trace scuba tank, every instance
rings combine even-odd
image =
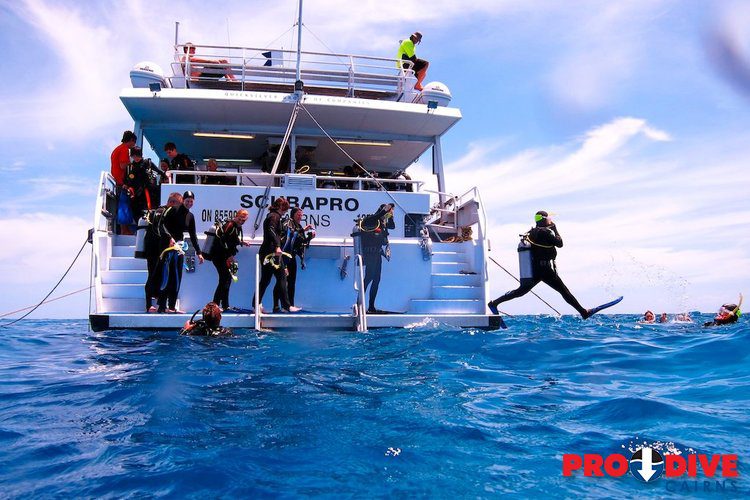
[[[146,258],[145,245],[146,233],[148,229],[149,223],[145,216],[139,219],[136,233],[135,258],[144,259]]]
[[[520,280],[533,278],[533,274],[531,250],[531,244],[526,235],[522,235],[521,241],[520,241],[518,246],[519,268]]]
[[[355,223],[353,227],[351,235],[353,238],[353,253],[356,257],[356,255],[362,255],[361,229],[360,226],[361,218],[355,219]]]
[[[432,241],[429,235],[429,230],[425,225],[420,231],[421,240],[420,242],[420,246],[422,250],[422,256],[424,261],[428,261],[431,260],[433,252],[432,251]]]
[[[216,224],[215,224],[205,231],[206,239],[202,251],[205,260],[211,261],[213,259],[212,254],[217,238],[216,231],[217,233]]]

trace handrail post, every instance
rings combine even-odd
[[[355,289],[358,289],[357,306],[358,311],[357,318],[357,332],[368,332],[367,323],[367,315],[365,305],[365,295],[363,263],[362,257],[360,254],[356,254],[357,259],[356,263],[358,271],[355,275]]]
[[[353,56],[349,56],[348,80],[348,84],[347,95],[350,97],[354,97],[354,79],[353,81],[354,73],[354,63]]]
[[[242,52],[242,66],[241,79],[242,77],[241,90],[244,91],[245,89],[245,75],[247,63],[246,51],[247,49],[243,47]]]
[[[255,260],[255,280],[254,311],[255,314],[254,323],[255,330],[260,331],[261,329],[261,310],[259,292],[260,270],[260,255],[258,254]]]

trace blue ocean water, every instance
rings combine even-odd
[[[189,338],[166,332],[89,332],[84,321],[30,321],[0,330],[0,496],[51,497],[140,497],[144,496],[235,497],[494,497],[502,494],[604,497],[627,495],[744,497],[750,489],[746,460],[750,457],[750,328],[746,320],[731,326],[704,330],[697,324],[635,325],[636,316],[600,316],[585,323],[576,318],[520,317],[509,319],[509,330],[489,332],[426,324],[410,330],[374,330],[366,334],[321,331],[265,333],[243,330],[231,338]],[[561,477],[563,453],[628,453],[627,448],[642,442],[672,442],[677,449],[709,453],[738,453],[740,477],[720,490],[712,483],[659,479],[644,485],[628,474],[620,478]]]

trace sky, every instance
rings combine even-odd
[[[712,311],[750,291],[750,169],[750,3],[741,1],[609,0],[379,1],[305,0],[302,49],[394,57],[398,41],[417,29],[425,35],[416,53],[431,63],[426,80],[447,84],[464,118],[443,140],[447,188],[456,194],[479,185],[488,215],[492,257],[516,274],[518,235],[531,227],[536,210],[552,211],[565,243],[557,258],[559,274],[584,306],[590,307],[622,294],[626,298],[613,312]],[[0,315],[38,302],[60,278],[82,245],[93,220],[95,194],[101,170],[109,170],[109,154],[132,123],[117,95],[129,85],[129,69],[144,59],[169,68],[177,20],[180,24],[180,42],[293,49],[297,0],[187,1],[0,0],[0,178],[0,224],[5,258],[0,261],[1,288]],[[42,307],[30,317],[86,318],[89,296],[81,293]],[[88,247],[53,297],[89,286],[90,251]],[[550,313],[546,306],[530,294],[502,306],[510,314]],[[512,278],[492,264],[491,289],[495,296],[516,286]],[[563,313],[574,312],[543,283],[534,290]],[[429,179],[430,153],[409,169],[413,178]]]

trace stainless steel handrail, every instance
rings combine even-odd
[[[367,323],[367,314],[365,304],[364,270],[362,256],[357,253],[356,258],[357,258],[356,265],[358,271],[355,278],[354,287],[358,292],[357,299],[357,323],[356,327],[358,332],[368,332]]]
[[[313,174],[272,174],[260,171],[230,172],[216,172],[193,170],[170,170],[166,173],[171,183],[175,183],[176,175],[189,175],[198,177],[203,176],[228,177],[234,177],[239,183],[239,178],[243,176],[251,176],[256,178],[277,179],[281,179],[288,175],[308,175],[322,181],[349,182],[355,183],[359,186],[357,190],[362,190],[362,183],[366,183],[375,184],[371,178],[358,177],[330,176],[324,176]],[[420,190],[424,183],[423,181],[400,179],[387,179],[377,178],[377,181],[382,184],[397,185],[415,185],[418,192],[429,192]]]
[[[244,83],[255,83],[267,82],[271,79],[292,81],[296,77],[292,68],[286,65],[293,59],[289,56],[296,55],[296,51],[261,48],[230,46],[204,45],[196,46],[196,53],[186,58],[182,44],[174,45],[175,53],[175,60],[182,69],[182,74],[178,74],[175,68],[172,78],[185,78],[185,87],[188,81],[215,81],[221,79],[224,72],[239,76],[244,90]],[[330,85],[346,89],[352,96],[354,90],[367,90],[382,89],[397,93],[403,92],[405,79],[414,77],[414,72],[409,61],[373,56],[304,51],[301,52],[302,78],[308,86],[323,85]],[[192,77],[191,72],[197,67],[216,71],[216,77]],[[206,60],[211,62],[192,61],[191,57]],[[232,55],[231,51],[239,51],[241,55]],[[226,59],[226,63],[217,61]],[[265,66],[270,60],[271,66]],[[266,56],[269,52],[271,57]]]

